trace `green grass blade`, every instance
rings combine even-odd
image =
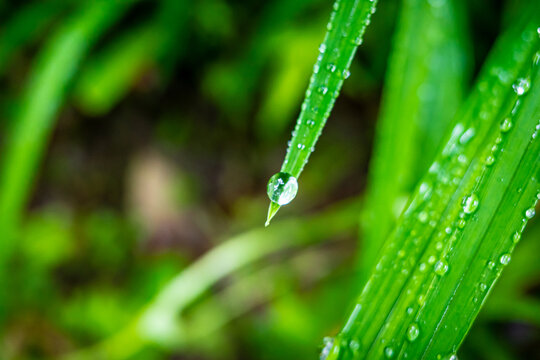
[[[113,43],[89,62],[84,68],[75,88],[75,96],[78,103],[85,112],[94,115],[101,115],[106,113],[124,97],[142,74],[147,70],[153,67],[163,65],[166,58],[168,63],[174,63],[178,55],[184,51],[185,29],[189,12],[187,1],[167,0],[161,2],[161,6],[151,23],[130,31]]]
[[[540,93],[538,18],[514,27],[499,41],[479,78],[475,89],[458,115],[441,151],[418,187],[394,231],[385,243],[377,263],[357,301],[355,308],[337,340],[328,359],[362,358],[367,359],[392,358],[426,359],[451,358],[462,341],[493,284],[508,261],[513,247],[514,234],[523,230],[540,190],[538,180],[540,168],[539,154],[540,106],[538,99]],[[540,12],[537,5],[528,15],[537,17]]]
[[[366,27],[370,22],[371,14],[375,12],[376,0],[337,0],[334,5],[324,40],[320,46],[318,55],[298,120],[288,147],[286,156],[281,168],[281,172],[287,173],[298,179],[313,150],[333,107],[334,103],[338,96],[344,80],[349,77],[349,69],[357,47],[361,44]],[[270,204],[267,220],[267,225],[279,209],[279,206]]]
[[[361,250],[361,266],[365,269],[370,269],[381,246],[393,227],[408,196],[433,159],[442,137],[462,100],[467,70],[466,62],[467,44],[462,27],[464,17],[462,4],[455,1],[445,1],[433,7],[427,0],[410,0],[403,2],[390,60],[384,92],[381,113],[377,126],[374,153],[372,157],[366,199],[366,207],[362,217],[363,240]]]
[[[358,201],[348,201],[302,222],[289,220],[280,222],[270,229],[256,229],[233,237],[210,251],[187,268],[163,287],[152,302],[136,316],[133,322],[115,336],[87,349],[66,356],[64,360],[81,360],[101,358],[116,360],[128,358],[148,344],[159,344],[166,347],[174,347],[188,336],[189,329],[180,328],[177,319],[184,310],[220,280],[246,266],[260,260],[269,255],[285,249],[301,247],[321,241],[354,227],[360,206]]]
[[[42,35],[44,29],[55,20],[61,11],[68,7],[70,1],[55,0],[42,2],[40,1],[31,3],[23,8],[7,22],[2,27],[0,43],[0,69],[4,70],[5,67],[9,62],[16,51],[23,46],[34,39]]]
[[[13,122],[13,127],[8,135],[3,151],[0,173],[0,241],[2,249],[0,256],[0,269],[4,266],[13,246],[13,236],[18,224],[46,143],[54,124],[55,116],[61,106],[66,88],[76,72],[80,62],[90,47],[104,30],[113,23],[126,8],[130,1],[113,1],[99,0],[86,3],[78,14],[65,23],[50,40],[40,55],[32,72],[18,113]]]

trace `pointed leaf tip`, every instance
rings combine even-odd
[[[278,211],[280,207],[280,205],[274,202],[271,202],[269,206],[267,217],[267,219],[265,223],[265,227],[267,227],[270,223],[271,220],[275,215]]]

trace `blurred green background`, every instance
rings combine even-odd
[[[357,289],[358,204],[365,189],[375,125],[399,2],[381,0],[323,136],[302,176],[298,198],[279,212],[276,223],[262,230],[268,204],[265,181],[279,169],[306,88],[331,9],[331,1],[311,0],[226,1],[222,0],[111,0],[106,9],[108,20],[92,20],[91,11],[101,0],[0,1],[0,146],[7,147],[26,108],[51,109],[50,135],[44,134],[44,147],[36,149],[36,162],[27,173],[27,196],[21,195],[26,210],[21,219],[12,219],[16,227],[5,264],[1,268],[0,359],[115,358],[154,359],[317,359],[323,337],[338,333]],[[461,359],[540,359],[540,230],[538,221],[531,223],[507,270],[463,347]],[[514,7],[515,3],[484,0],[467,3],[466,28],[470,31],[474,75]],[[237,271],[225,271],[209,281],[208,269],[227,269],[244,255],[265,252],[270,255]],[[193,267],[201,257],[231,240],[240,240],[213,263]],[[160,298],[178,278],[186,275],[185,269],[193,270],[181,286],[171,287],[173,299],[190,298],[180,307]],[[65,34],[75,34],[72,45]],[[49,76],[41,75],[50,63]],[[89,48],[79,52],[74,44]],[[168,319],[177,325],[167,328]]]

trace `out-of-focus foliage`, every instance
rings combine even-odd
[[[128,0],[32,0],[0,2],[0,307],[0,359],[116,359],[303,359],[319,357],[322,337],[337,335],[356,293],[363,266],[358,267],[358,222],[384,83],[402,2],[380,0],[324,133],[301,178],[301,189],[294,206],[284,207],[272,228],[262,229],[268,203],[264,190],[267,178],[278,169],[311,74],[332,4],[318,0],[222,1]],[[461,359],[529,359],[540,356],[540,264],[537,260],[539,228],[534,218],[469,335],[459,355]],[[526,1],[492,2],[485,0],[464,3],[457,27],[468,30],[470,47],[455,47],[454,51],[472,51],[475,76],[498,34],[518,18]],[[430,160],[408,166],[410,182],[398,196],[406,199]],[[469,80],[457,84],[469,93]]]

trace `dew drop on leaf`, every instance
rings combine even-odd
[[[511,256],[508,254],[503,254],[500,258],[500,263],[504,265],[508,265],[511,259]]]
[[[477,195],[476,196],[475,192],[464,198],[462,203],[463,209],[463,210],[466,214],[470,214],[474,213],[477,209],[479,204],[479,201]]]
[[[519,78],[516,83],[512,85],[513,88],[515,92],[518,96],[520,96],[524,94],[529,90],[530,86],[530,82],[528,79],[524,78]]]
[[[534,208],[530,208],[525,211],[525,215],[527,219],[532,219],[535,215],[535,210]]]
[[[385,347],[384,352],[385,357],[390,359],[391,358],[394,356],[394,352],[393,348],[389,347]]]
[[[418,338],[419,334],[419,329],[417,325],[415,324],[411,324],[408,329],[407,332],[407,339],[412,342],[416,340]]]
[[[267,193],[270,200],[280,205],[285,205],[289,203],[293,200],[297,193],[298,189],[298,184],[296,178],[290,174],[284,172],[280,172],[273,175],[270,179],[267,186]]]
[[[444,261],[440,260],[435,264],[434,269],[435,273],[442,276],[443,275],[448,271],[448,266]]]
[[[511,129],[512,125],[512,123],[510,119],[509,118],[505,118],[502,122],[500,126],[501,131],[503,132],[507,132]]]

